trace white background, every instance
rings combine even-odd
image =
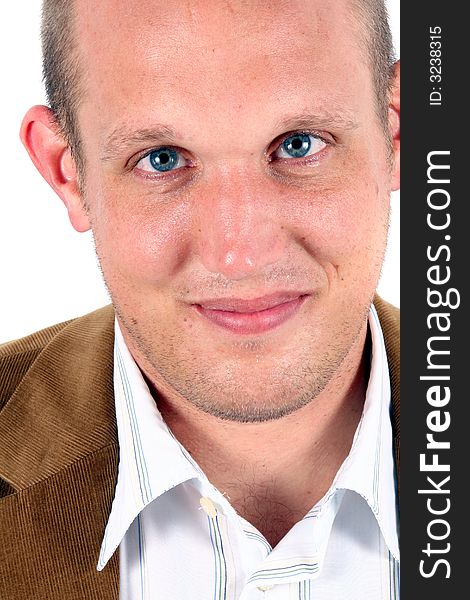
[[[0,195],[0,342],[20,337],[47,326],[88,312],[109,302],[99,271],[90,233],[80,234],[75,232],[69,223],[64,206],[34,168],[19,140],[18,133],[22,117],[31,105],[45,103],[41,79],[41,62],[39,34],[41,0],[28,0],[24,2],[3,2],[0,11],[0,62],[2,77],[0,101],[0,118],[2,122],[0,144],[0,159],[2,183]],[[388,250],[378,293],[395,305],[399,305],[399,194],[392,194],[392,223]],[[388,0],[396,51],[399,56],[399,0]]]

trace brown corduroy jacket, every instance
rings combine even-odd
[[[23,339],[0,346],[0,600],[117,600],[119,593],[119,568],[117,551],[101,573],[96,570],[100,548],[114,493],[118,466],[118,446],[113,395],[114,312],[110,306],[86,316],[54,326]],[[398,464],[399,434],[399,312],[377,297],[375,303],[384,333],[391,375],[395,446]]]

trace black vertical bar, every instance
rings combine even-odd
[[[421,3],[401,3],[402,108],[401,271],[402,275],[401,326],[402,337],[401,362],[401,598],[450,600],[468,597],[467,541],[470,536],[470,504],[468,496],[470,445],[469,413],[470,395],[465,375],[470,369],[468,301],[469,251],[466,242],[470,237],[466,218],[469,201],[466,160],[469,132],[467,99],[469,34],[461,3],[431,0]]]

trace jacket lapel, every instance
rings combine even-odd
[[[113,395],[113,372],[114,314],[110,306],[66,325],[49,340],[0,414],[0,475],[16,492],[0,500],[0,564],[9,577],[3,581],[0,575],[0,596],[12,600],[29,598],[53,600],[92,599],[117,600],[119,586],[118,559],[115,555],[103,572],[96,571],[99,551],[115,488],[118,464],[118,448]]]

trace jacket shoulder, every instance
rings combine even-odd
[[[0,411],[7,402],[37,358],[60,333],[69,326],[73,325],[86,327],[89,323],[108,318],[113,307],[107,306],[86,315],[58,323],[19,339],[0,344]]]
[[[11,396],[37,357],[50,342],[70,321],[66,321],[52,326],[19,339],[9,342],[0,345],[0,410]]]
[[[379,319],[383,333],[388,361],[390,377],[393,415],[393,425],[397,457],[399,452],[400,418],[400,313],[399,309],[377,296],[374,299],[374,303]]]
[[[392,384],[397,391],[399,387],[400,377],[400,310],[378,296],[374,297],[374,305],[376,309],[382,329],[387,353]]]
[[[400,310],[385,300],[378,296],[375,296],[374,301],[374,306],[375,306],[380,319],[381,324],[383,328],[387,328],[388,332],[393,336],[400,336]]]
[[[81,317],[57,324],[18,340],[0,346],[0,498],[33,485],[54,475],[73,463],[115,442],[116,433],[112,381],[114,330],[114,312],[111,305]]]

